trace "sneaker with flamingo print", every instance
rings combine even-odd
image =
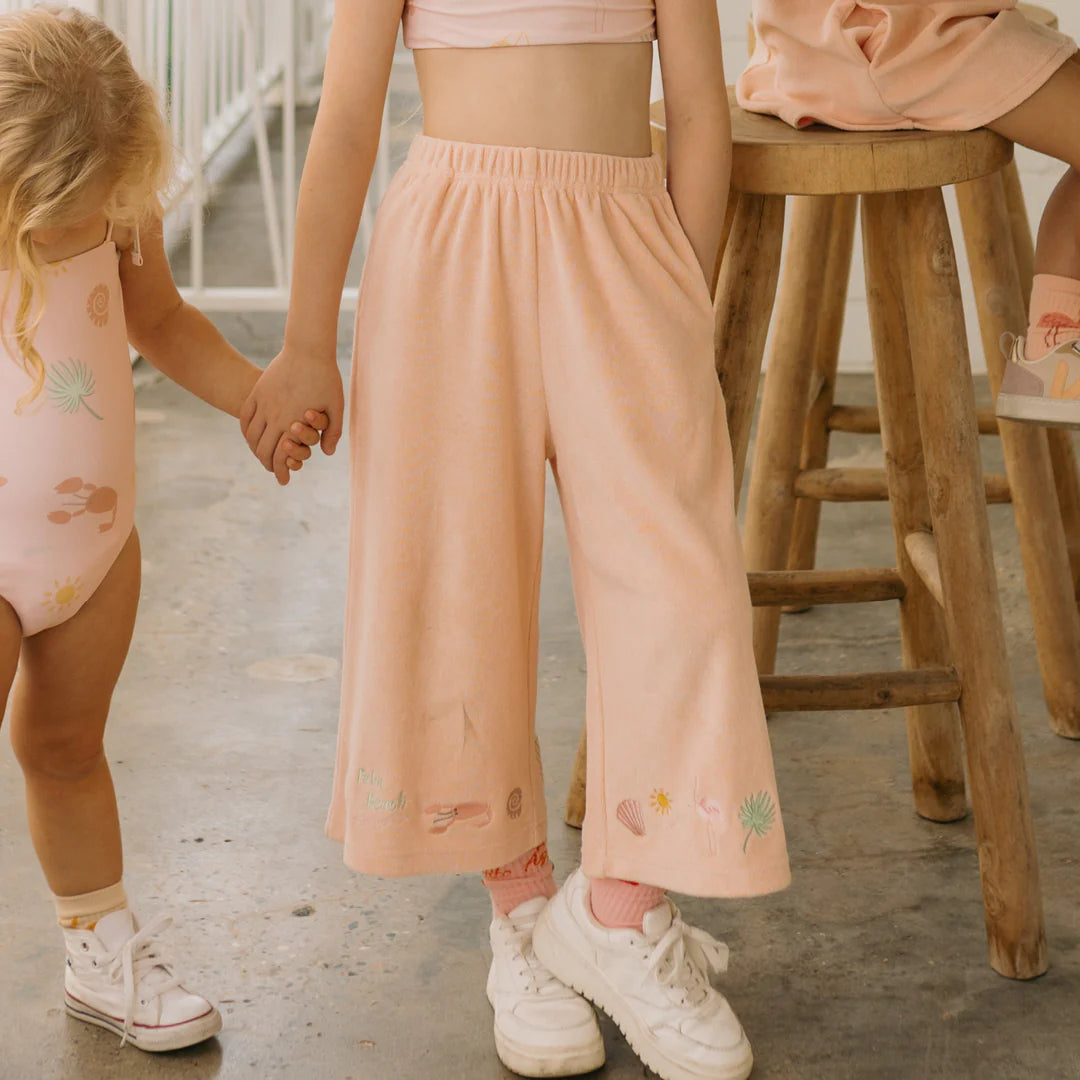
[[[1056,333],[1047,336],[1047,351],[1033,359],[1028,358],[1025,338],[1007,334],[1003,336],[1001,345],[1008,362],[996,404],[996,413],[999,418],[1048,426],[1080,428],[1080,326],[1069,331],[1071,336],[1060,342]]]

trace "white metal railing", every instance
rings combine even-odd
[[[190,280],[180,291],[205,310],[286,310],[288,300],[296,193],[296,109],[318,97],[333,0],[71,0],[77,6],[102,18],[126,39],[137,67],[159,90],[180,159],[179,175],[168,197],[166,227],[168,240],[190,239]],[[229,149],[246,148],[253,142],[256,155],[273,284],[230,287],[208,284],[205,275],[204,223],[214,176],[221,174]],[[280,109],[282,146],[277,163],[271,153],[267,116]],[[373,187],[380,194],[388,181],[389,164],[384,138]],[[0,0],[0,12],[33,5],[15,0]],[[370,231],[370,199],[362,227],[362,240]],[[342,305],[355,304],[356,289],[346,289]]]

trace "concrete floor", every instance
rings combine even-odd
[[[139,627],[107,737],[125,824],[128,887],[145,918],[167,910],[178,919],[167,940],[192,985],[221,1003],[226,1022],[221,1038],[189,1051],[152,1059],[62,1014],[62,952],[47,893],[25,833],[20,776],[5,741],[0,756],[0,1080],[235,1080],[491,1080],[508,1076],[495,1058],[485,997],[487,898],[476,878],[366,879],[347,872],[322,829],[334,752],[346,544],[346,459],[321,460],[284,492],[251,460],[233,425],[167,383],[139,371],[139,513],[147,566]],[[776,716],[771,727],[795,881],[785,894],[751,902],[684,901],[686,917],[731,943],[733,964],[724,984],[755,1045],[760,1080],[1019,1080],[1080,1078],[1080,868],[1076,796],[1080,746],[1054,737],[1046,723],[1010,509],[990,510],[1035,809],[1052,968],[1030,985],[1005,981],[987,966],[972,822],[937,827],[912,813],[901,713]],[[544,571],[539,718],[552,806],[551,847],[561,874],[576,864],[580,837],[558,819],[583,709],[584,673],[559,510],[551,495]],[[780,668],[806,672],[895,666],[900,656],[895,610],[879,607],[818,610],[786,621]],[[821,564],[881,564],[892,560],[891,530],[882,507],[826,509]],[[265,362],[280,339],[280,319],[262,316],[221,320],[239,346]],[[609,1080],[644,1076],[644,1070],[608,1023]],[[837,460],[864,465],[878,453],[871,441],[844,436],[834,442]],[[224,211],[211,222],[211,242],[224,254],[239,235]],[[867,400],[872,388],[866,377],[849,377],[842,387],[847,400]],[[986,439],[987,467],[999,468],[996,445]]]

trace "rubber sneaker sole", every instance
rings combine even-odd
[[[747,1080],[753,1069],[754,1060],[750,1045],[744,1034],[742,1047],[745,1053],[738,1060],[719,1070],[696,1068],[671,1059],[656,1043],[630,1010],[624,1006],[622,996],[597,967],[583,961],[579,952],[560,932],[552,913],[556,910],[552,903],[541,915],[534,930],[533,947],[538,958],[558,979],[606,1013],[619,1028],[640,1060],[663,1080]]]
[[[997,399],[996,414],[999,418],[1051,427],[1058,427],[1080,429],[1080,400],[1067,400],[1001,393]]]
[[[517,1044],[501,1032],[497,1026],[493,1030],[498,1057],[505,1067],[519,1076],[539,1079],[578,1076],[593,1072],[603,1067],[606,1059],[603,1047],[597,1052],[588,1053],[579,1051],[562,1054],[546,1050],[543,1057],[538,1056],[535,1049]]]
[[[133,1025],[127,1041],[139,1049],[148,1052],[165,1052],[180,1049],[200,1043],[216,1035],[222,1029],[222,1018],[216,1007],[201,1016],[179,1024],[157,1027]],[[65,990],[65,1009],[69,1016],[104,1029],[122,1037],[124,1033],[123,1020],[102,1012],[74,997]]]

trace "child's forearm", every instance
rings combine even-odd
[[[151,332],[138,339],[133,335],[131,344],[155,367],[178,384],[219,410],[237,418],[261,371],[230,345],[206,316],[189,304],[183,303],[174,308]]]
[[[378,128],[373,137],[343,147],[330,117],[325,117],[326,123],[320,128],[318,120],[303,172],[297,210],[292,284],[284,341],[305,353],[336,358],[339,304],[377,150]]]
[[[365,0],[364,3],[336,4],[327,58],[322,96],[300,183],[291,293],[284,342],[302,355],[335,361],[340,298],[378,147],[383,111],[404,0]]]
[[[696,108],[690,116],[667,116],[668,188],[680,221],[692,244],[710,288],[715,285],[715,272],[722,240],[732,165],[730,114],[725,97],[721,108]]]
[[[715,270],[722,238],[731,171],[731,120],[724,69],[716,0],[656,0],[659,47],[665,99],[668,159],[668,188],[681,223],[692,244],[710,288],[715,285]]]

